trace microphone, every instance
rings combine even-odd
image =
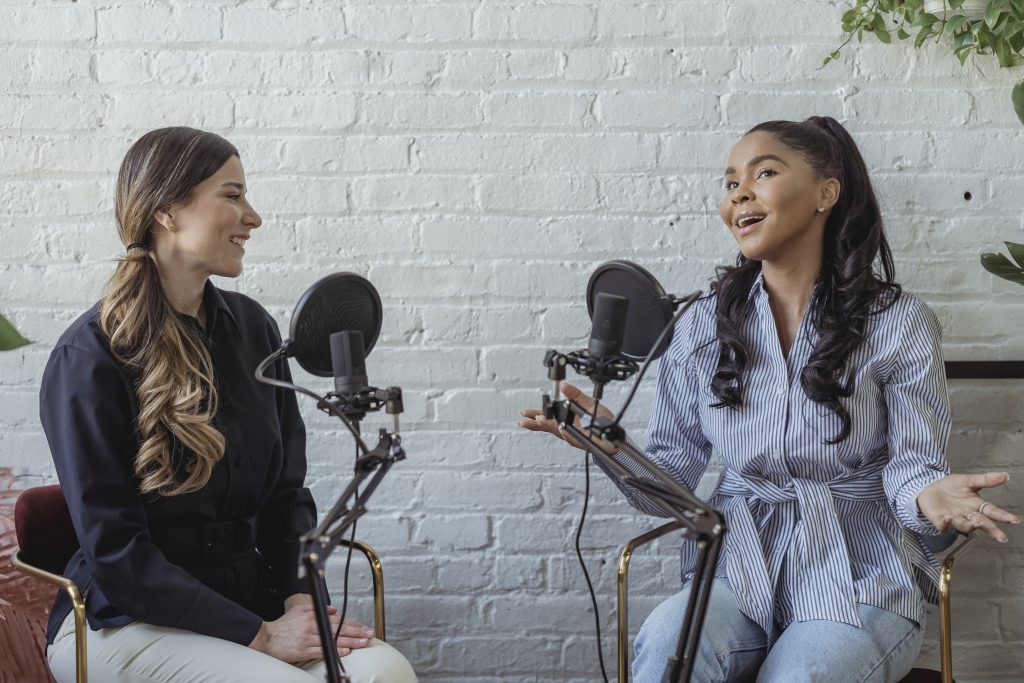
[[[592,326],[587,351],[592,357],[600,359],[618,355],[622,349],[629,302],[627,298],[613,294],[602,292],[597,294],[592,316]]]
[[[343,330],[330,335],[330,350],[336,393],[344,395],[355,395],[369,387],[365,361],[364,338],[362,332],[358,330]]]

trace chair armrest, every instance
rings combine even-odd
[[[381,561],[379,556],[372,546],[364,542],[357,540],[353,542],[348,539],[342,539],[339,545],[346,547],[351,547],[361,552],[367,560],[370,566],[373,582],[374,606],[374,637],[382,641],[386,641],[386,633],[383,574]]]
[[[52,573],[30,564],[23,559],[19,550],[11,556],[11,565],[20,572],[26,575],[56,586],[67,592],[72,603],[75,626],[76,670],[76,683],[87,683],[87,642],[86,631],[87,627],[85,607],[85,603],[76,584],[65,577]]]
[[[618,677],[619,683],[628,683],[629,668],[628,595],[628,579],[629,567],[633,552],[638,548],[651,542],[669,533],[684,528],[680,522],[670,522],[645,533],[630,540],[624,545],[619,555],[617,579],[617,655]]]

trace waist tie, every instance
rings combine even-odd
[[[795,478],[782,487],[762,478],[741,475],[727,469],[717,493],[722,496],[755,500],[782,507],[774,513],[785,515],[781,537],[775,539],[773,567],[769,568],[761,538],[745,499],[727,507],[731,549],[726,558],[728,580],[744,613],[760,625],[774,643],[774,601],[775,585],[785,550],[795,554],[798,570],[793,578],[801,595],[813,595],[813,608],[817,619],[826,613],[830,619],[860,626],[849,556],[833,498],[853,500],[885,500],[882,473],[888,460],[881,458],[854,472],[830,481]],[[802,609],[797,605],[797,618]],[[784,505],[796,501],[796,506]]]

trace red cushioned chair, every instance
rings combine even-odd
[[[30,488],[19,496],[15,509],[15,524],[19,549],[11,558],[12,565],[23,573],[53,585],[68,592],[72,602],[75,625],[76,662],[76,680],[80,683],[87,682],[87,652],[85,603],[75,583],[61,575],[79,544],[73,528],[69,511],[59,485]]]
[[[76,682],[87,683],[87,651],[85,603],[76,584],[61,575],[79,545],[72,523],[69,510],[59,484],[27,489],[18,498],[15,509],[15,524],[19,550],[11,558],[12,565],[23,573],[66,590],[71,598],[75,623],[76,667]],[[372,547],[357,540],[352,546],[364,554],[370,565],[373,581],[375,630],[375,637],[383,641],[386,637],[383,592],[383,573],[379,557]],[[349,545],[346,539],[341,545]]]

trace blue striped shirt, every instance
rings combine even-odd
[[[709,502],[723,512],[729,527],[715,576],[727,577],[743,612],[762,627],[773,640],[791,621],[828,620],[859,626],[857,603],[877,606],[918,622],[923,618],[923,598],[936,601],[937,561],[917,536],[938,532],[920,513],[915,502],[920,490],[948,474],[945,451],[950,421],[938,322],[933,312],[916,297],[904,293],[892,307],[868,318],[864,341],[849,359],[857,381],[852,396],[842,400],[853,421],[849,438],[833,446],[824,443],[839,432],[839,418],[805,396],[799,378],[818,338],[806,315],[787,357],[783,353],[760,274],[749,292],[753,304],[741,330],[750,348],[741,409],[711,408],[718,401],[709,388],[718,360],[714,294],[703,297],[680,318],[674,339],[659,365],[657,394],[647,433],[646,455],[683,485],[694,490],[714,450],[721,455],[725,472]],[[658,506],[635,489],[623,489],[633,506],[649,514],[665,516]],[[683,573],[692,573],[697,551],[693,543],[683,544]]]

